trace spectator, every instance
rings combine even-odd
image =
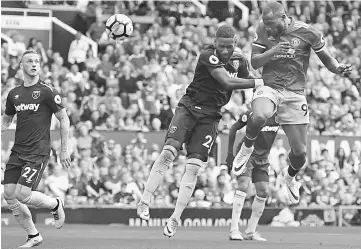
[[[96,21],[90,25],[90,26],[87,32],[86,33],[87,36],[91,39],[98,43],[105,29],[105,25],[101,18],[101,16],[96,16]]]
[[[279,159],[281,154],[285,155],[289,155],[288,154],[286,150],[283,146],[283,140],[282,138],[278,138],[275,142],[273,147],[271,148],[269,158],[270,164],[273,170],[274,170],[278,173],[282,170],[280,167],[280,163]]]
[[[80,71],[83,71],[85,68],[85,64],[87,52],[89,48],[89,46],[88,42],[84,40],[85,39],[81,37],[84,36],[79,32],[77,32],[75,36],[75,40],[72,41],[69,48],[68,58],[68,62],[72,65],[74,64],[78,65]]]
[[[45,184],[47,188],[47,194],[54,197],[58,197],[65,198],[65,194],[68,189],[69,183],[68,177],[67,173],[63,171],[62,167],[59,165],[55,165],[52,170],[52,174],[45,180]]]

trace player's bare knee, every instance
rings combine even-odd
[[[16,199],[16,194],[15,189],[16,191],[16,185],[14,184],[5,184],[4,189],[4,199],[7,200],[11,200]]]
[[[263,126],[265,125],[268,118],[269,118],[267,113],[263,112],[260,112],[256,114],[254,112],[253,114],[253,118],[252,116],[253,124],[254,124],[258,126]]]
[[[306,146],[299,146],[299,148],[295,148],[293,149],[292,147],[292,153],[290,154],[294,154],[292,155],[298,157],[302,157],[306,158],[307,154],[307,150]]]
[[[192,153],[188,155],[187,156],[188,160],[191,159],[200,159],[198,160],[202,161],[202,166],[203,164],[203,163],[207,162],[208,158],[209,157],[196,153]]]
[[[15,193],[17,201],[18,199],[21,203],[25,204],[29,201],[32,193],[31,189],[27,187],[23,186],[19,187],[17,187]]]
[[[267,198],[269,194],[268,188],[266,187],[262,187],[257,189],[256,187],[256,192],[257,196],[263,198]]]
[[[178,141],[173,138],[168,138],[165,143],[165,144],[163,148],[163,150],[166,148],[171,149],[169,150],[175,151],[176,154],[181,148],[182,147],[182,143]]]
[[[187,161],[186,168],[186,172],[189,174],[196,176],[198,176],[199,173],[201,168],[203,167],[204,163],[201,159],[195,158],[188,158]]]

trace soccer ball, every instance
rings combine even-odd
[[[121,41],[127,38],[132,34],[133,30],[133,26],[132,22],[128,16],[121,14],[115,14],[108,18],[106,22],[106,31],[111,39],[113,39],[117,41]]]

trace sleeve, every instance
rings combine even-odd
[[[310,41],[312,49],[317,53],[322,51],[325,47],[326,43],[323,37],[323,36],[322,32],[321,32],[315,28],[311,26],[309,28],[310,37]]]
[[[200,54],[199,63],[203,64],[207,69],[210,72],[217,68],[223,67],[224,65],[219,59],[219,58],[210,51],[206,51],[208,50],[204,51]]]
[[[12,101],[11,100],[11,96],[12,96],[11,92],[10,92],[7,97],[6,101],[5,112],[6,115],[12,116],[16,114],[16,110],[14,105]]]
[[[254,38],[252,45],[253,46],[263,49],[266,49],[266,41],[264,27],[262,23],[262,22],[257,26]]]
[[[55,113],[59,111],[64,108],[61,97],[58,92],[57,90],[53,89],[49,89],[49,90],[45,99],[46,103],[53,113]]]

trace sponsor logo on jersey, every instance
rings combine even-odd
[[[268,39],[268,40],[275,41],[275,38],[273,36],[269,36]]]
[[[291,41],[291,45],[294,47],[296,47],[300,45],[300,39],[296,38],[293,38]]]
[[[263,127],[261,131],[264,132],[277,132],[279,128],[279,126],[266,126],[264,127]]]
[[[39,108],[40,104],[23,104],[23,103],[19,105],[15,105],[15,108],[17,112],[29,110],[34,111],[36,112]]]
[[[15,95],[14,98],[14,99],[18,99],[19,97],[19,95]]]
[[[40,96],[40,91],[33,91],[32,94],[33,99],[38,99]]]
[[[238,70],[239,66],[240,65],[239,60],[234,60],[233,62],[233,66],[234,66],[236,70]]]

